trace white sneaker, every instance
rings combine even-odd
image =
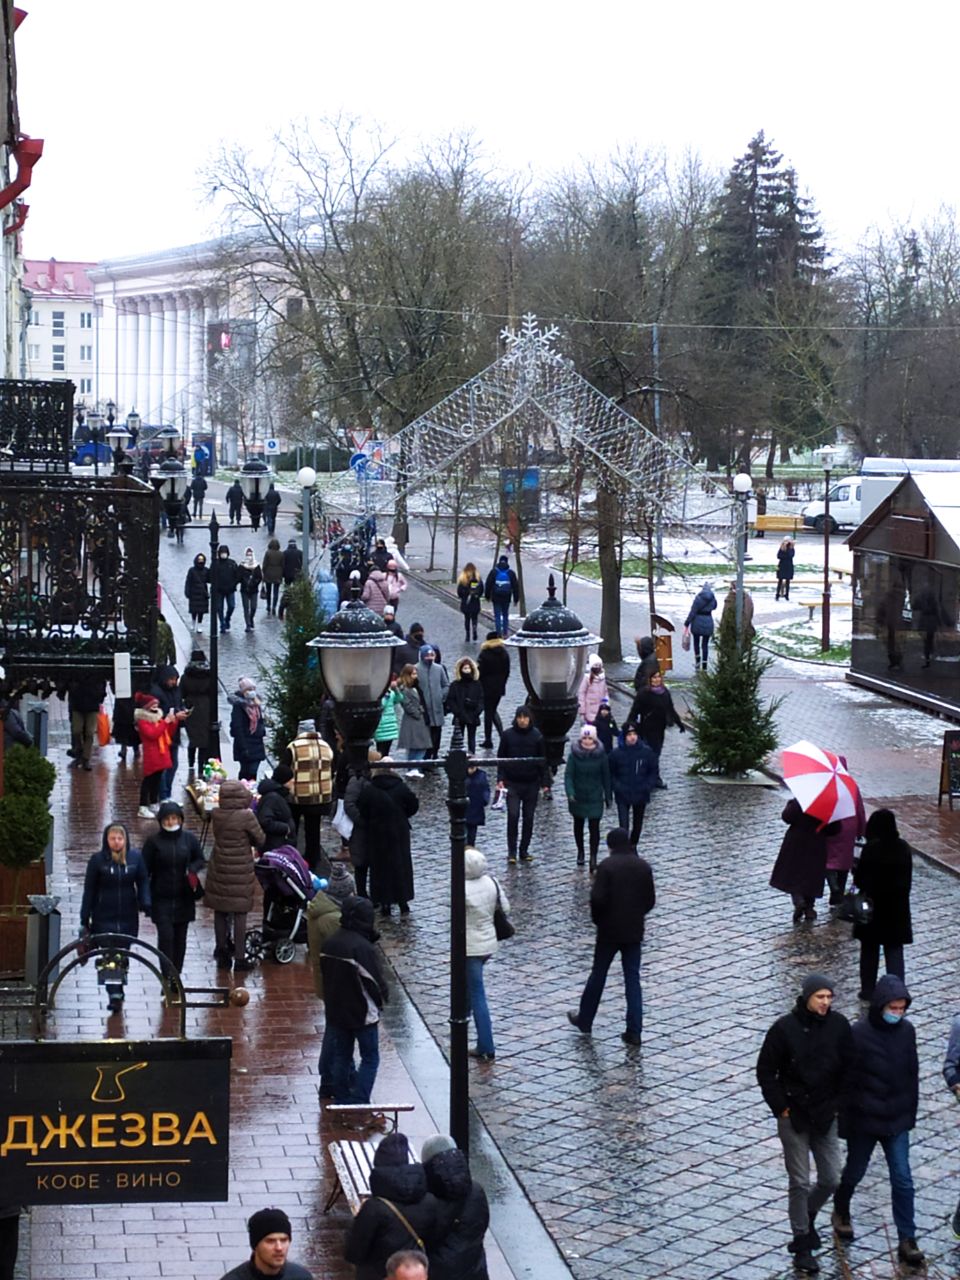
[[[406,771],[406,776],[413,778],[422,778],[425,776],[423,772],[415,768]]]
[[[155,816],[153,810],[148,806],[141,805],[138,809],[138,817],[146,819],[151,819]]]

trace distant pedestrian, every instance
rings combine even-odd
[[[281,497],[272,482],[264,499],[264,520],[268,534],[272,536],[275,531],[278,510],[281,504]]]
[[[217,560],[211,568],[211,577],[216,587],[219,626],[221,635],[230,631],[231,619],[236,607],[236,590],[238,582],[238,566],[231,557],[229,547],[222,544],[218,550]]]
[[[70,719],[71,747],[68,753],[73,757],[72,767],[90,771],[93,746],[97,736],[99,712],[106,696],[106,683],[95,675],[86,675],[70,686],[68,694],[68,706]]]
[[[390,553],[383,538],[379,537],[375,539],[375,545],[370,557],[371,567],[385,572],[391,557]]]
[[[277,1277],[283,1280],[313,1280],[312,1274],[302,1266],[289,1260],[288,1254],[292,1239],[292,1227],[286,1213],[280,1209],[271,1207],[260,1210],[252,1215],[247,1225],[250,1245],[252,1252],[250,1259],[224,1275],[220,1280],[255,1280],[259,1277]]]
[[[157,946],[179,972],[183,969],[189,924],[195,919],[196,887],[199,883],[198,876],[205,866],[202,850],[195,836],[184,829],[184,813],[180,805],[169,799],[161,804],[157,817],[160,829],[146,840],[143,847],[143,857],[149,878],[152,918],[157,928]]]
[[[370,609],[382,617],[384,610],[391,602],[387,581],[386,571],[374,567],[368,575],[361,593],[361,600]]]
[[[463,657],[456,662],[454,678],[448,688],[446,698],[446,709],[451,714],[455,726],[459,726],[466,736],[468,750],[472,755],[476,750],[476,738],[483,705],[483,690],[479,680],[478,668],[471,658]]]
[[[191,713],[184,705],[179,683],[179,672],[175,666],[170,665],[158,668],[155,681],[151,686],[150,691],[157,699],[162,714],[169,720],[169,745],[171,762],[161,778],[159,797],[161,803],[170,797],[178,768],[183,723],[190,717]]]
[[[399,609],[400,597],[407,588],[407,580],[401,571],[396,559],[391,556],[386,569],[386,580],[389,597],[389,604],[393,606],[394,612]]]
[[[642,832],[645,812],[657,777],[657,760],[650,747],[640,738],[638,727],[629,721],[624,728],[621,742],[616,746],[610,756],[610,769],[612,789],[617,806],[619,826],[629,831],[631,844],[636,845]]]
[[[397,903],[401,917],[410,913],[409,904],[415,897],[413,864],[411,853],[411,820],[419,810],[419,799],[399,775],[388,770],[374,770],[371,778],[365,779],[360,788],[356,803],[365,831],[365,848],[369,871],[369,896],[385,918],[391,915],[393,905]]]
[[[283,762],[290,765],[294,774],[292,796],[293,819],[297,833],[301,819],[304,825],[304,856],[313,871],[317,871],[323,857],[321,841],[321,817],[331,810],[333,801],[333,750],[317,731],[315,720],[310,719],[299,722],[296,736],[287,746]]]
[[[505,891],[489,873],[485,856],[474,847],[468,847],[465,853],[466,899],[466,945],[468,998],[477,1036],[477,1043],[470,1055],[483,1062],[493,1061],[495,1055],[495,1046],[489,1009],[484,984],[484,965],[497,953],[499,946],[494,923],[494,914],[499,903],[505,913],[509,913],[509,901]]]
[[[583,1034],[590,1036],[610,966],[616,955],[620,954],[623,971],[626,1001],[626,1028],[621,1037],[628,1045],[639,1046],[642,1040],[643,1010],[640,972],[646,915],[655,907],[656,899],[653,875],[649,863],[638,855],[625,829],[615,827],[607,836],[608,854],[599,865],[591,888],[590,907],[596,934],[593,965],[577,1010],[567,1011],[568,1022]]]
[[[221,782],[218,805],[212,813],[213,846],[205,883],[204,906],[214,911],[215,958],[218,968],[229,969],[232,965],[239,973],[250,969],[245,956],[247,916],[253,910],[255,887],[254,861],[255,850],[266,847],[266,835],[252,808],[253,795],[243,783],[228,779]]]
[[[477,625],[484,593],[484,587],[474,563],[468,562],[459,575],[457,581],[457,592],[460,611],[464,619],[466,641],[477,640]]]
[[[515,604],[519,602],[519,583],[516,573],[509,567],[509,558],[502,554],[498,559],[497,563],[487,576],[484,591],[485,598],[493,605],[496,629],[501,638],[506,638],[509,633],[509,612],[511,602]]]
[[[423,625],[417,621],[411,625],[402,645],[396,646],[393,651],[393,668],[396,672],[409,663],[415,666],[420,662],[420,649],[426,643]],[[434,650],[437,661],[441,661],[442,657],[439,647],[435,644],[431,645]]]
[[[325,889],[319,889],[307,907],[308,952],[313,976],[315,996],[322,1001],[324,994],[321,960],[323,944],[341,927],[341,903],[356,893],[356,886],[347,864],[341,861],[334,861],[331,866],[330,876]],[[321,1044],[318,1066],[318,1097],[323,1100],[332,1100],[334,1096],[330,1072],[330,1052],[325,1029]]]
[[[465,819],[467,845],[474,845],[479,827],[485,825],[485,811],[491,797],[491,790],[488,776],[485,770],[472,763],[468,765],[466,786],[468,803]]]
[[[914,1187],[909,1160],[909,1133],[916,1125],[919,1091],[919,1069],[914,1026],[905,1017],[912,1000],[901,978],[888,973],[877,982],[868,1012],[853,1025],[854,1059],[845,1084],[840,1116],[840,1130],[847,1143],[847,1157],[834,1198],[833,1230],[842,1242],[855,1239],[850,1214],[852,1196],[866,1172],[876,1143],[881,1144],[889,1171],[893,1217],[898,1237],[897,1261],[913,1268],[925,1265],[925,1257],[917,1245],[914,1209]]]
[[[131,847],[126,826],[113,822],[104,829],[101,849],[88,860],[80,912],[81,928],[91,934],[104,935],[115,934],[137,938],[139,931],[139,915],[149,912],[151,903],[147,871],[140,850]],[[100,962],[100,978],[107,992],[110,1012],[118,1012],[122,1006],[128,966],[128,961],[125,954],[105,958],[107,963]]]
[[[910,903],[912,880],[912,854],[909,845],[900,837],[895,816],[889,809],[878,809],[870,815],[865,828],[866,842],[852,876],[856,887],[871,900],[873,909],[870,921],[854,923],[853,935],[860,943],[860,999],[871,1000],[877,979],[880,948],[884,950],[886,973],[905,979],[904,946],[913,942]]]
[[[262,570],[254,554],[253,548],[248,546],[245,550],[244,559],[238,566],[237,575],[245,624],[245,630],[248,634],[255,629],[255,620],[262,581]]]
[[[600,823],[606,806],[612,805],[612,795],[609,760],[598,740],[595,727],[591,724],[583,724],[578,740],[572,744],[565,768],[564,783],[569,810],[572,816],[578,867],[585,864],[584,827],[586,822],[589,829],[589,868],[592,875],[596,870],[600,839]]]
[[[210,596],[209,590],[210,572],[207,566],[206,556],[199,552],[194,558],[193,564],[187,573],[184,586],[184,594],[187,600],[189,614],[195,630],[198,632],[202,629],[205,616],[209,610]]]
[[[437,1227],[437,1202],[427,1191],[426,1175],[422,1163],[412,1162],[406,1135],[396,1132],[385,1135],[375,1151],[370,1176],[370,1196],[364,1200],[347,1233],[343,1257],[356,1266],[355,1280],[383,1280],[388,1259],[399,1249],[414,1245],[425,1247],[433,1243]]]
[[[531,710],[525,703],[517,708],[512,725],[501,734],[497,758],[497,774],[498,790],[506,790],[508,863],[515,864],[519,854],[520,862],[529,863],[534,859],[530,851],[536,809],[541,788],[548,777],[544,738],[534,725]]]
[[[648,687],[650,676],[655,673],[660,673],[661,668],[655,650],[655,639],[651,636],[637,637],[635,639],[639,661],[634,677],[633,683],[635,691],[639,692]]]
[[[184,723],[188,746],[188,781],[194,781],[198,767],[201,771],[209,756],[211,713],[211,673],[204,650],[194,649],[180,681],[180,689],[184,706],[191,713]]]
[[[303,554],[292,537],[283,553],[282,564],[282,573],[283,581],[287,586],[292,585],[301,574],[303,567]]]
[[[832,907],[840,906],[844,898],[848,874],[853,869],[856,844],[864,836],[866,823],[865,809],[861,794],[857,788],[855,811],[853,815],[839,820],[839,832],[827,840],[826,876],[829,889],[829,902]],[[840,754],[838,758],[843,767],[847,768],[846,758]]]
[[[262,705],[258,696],[255,682],[250,677],[241,677],[238,683],[238,693],[231,698],[232,708],[230,726],[230,734],[234,741],[234,756],[239,766],[239,778],[252,781],[256,779],[260,763],[266,758],[265,743],[266,728]]]
[[[421,1153],[428,1189],[438,1203],[438,1220],[435,1242],[429,1248],[429,1274],[432,1280],[489,1280],[483,1242],[491,1218],[484,1188],[471,1177],[468,1160],[448,1135],[433,1135],[422,1142]],[[400,1275],[400,1280],[426,1280],[427,1270],[421,1265],[421,1273],[402,1274],[391,1270],[388,1259],[387,1277]]]
[[[814,1220],[839,1183],[842,1159],[838,1137],[838,1112],[854,1056],[853,1038],[847,1018],[832,1009],[834,986],[829,978],[814,972],[804,979],[793,1010],[780,1018],[768,1029],[757,1061],[756,1074],[765,1101],[776,1120],[788,1178],[788,1202],[792,1240],[787,1247],[798,1270],[812,1275],[820,1270],[813,1253],[822,1246]],[[810,1158],[816,1166],[816,1185],[810,1188]]]
[[[396,619],[396,608],[392,605],[388,604],[384,610],[383,618],[387,629],[399,639],[403,640],[403,630],[401,625]]]
[[[835,822],[824,827],[816,817],[805,814],[796,800],[791,798],[780,815],[788,827],[770,878],[770,886],[791,895],[794,908],[793,923],[816,920],[815,900],[823,895],[827,853],[827,839],[839,833],[839,823]]]
[[[947,1086],[952,1092],[957,1101],[960,1102],[960,1013],[952,1019],[946,1054],[943,1065],[943,1075]],[[951,1223],[954,1236],[960,1240],[960,1201],[958,1201]]]
[[[608,755],[612,752],[614,748],[618,729],[609,700],[605,698],[601,701],[594,724],[597,734],[598,741]]]
[[[279,600],[280,588],[283,578],[283,553],[280,548],[279,541],[275,538],[271,538],[263,557],[261,567],[262,578],[266,588],[267,615],[276,614]]]
[[[140,737],[137,730],[134,718],[135,704],[132,696],[119,698],[115,696],[113,704],[112,727],[112,737],[119,749],[118,756],[120,763],[126,764],[128,748],[131,752],[133,761],[139,760],[140,751]]]
[[[163,773],[172,763],[170,744],[173,716],[163,716],[158,699],[151,694],[139,691],[135,695],[134,722],[141,741],[143,757],[138,816],[144,819],[153,819],[159,805],[159,794]]]
[[[230,525],[240,525],[242,521],[244,498],[243,489],[238,479],[227,490],[225,496],[228,508]]]
[[[502,735],[503,729],[498,710],[499,704],[505,695],[511,668],[510,656],[502,638],[496,631],[490,631],[481,645],[477,663],[479,679],[483,690],[483,740],[480,746],[485,749],[493,749],[492,728],[496,727],[498,735]]]
[[[637,693],[631,707],[628,719],[637,725],[641,737],[652,750],[657,760],[657,778],[654,785],[658,789],[666,789],[660,770],[660,760],[667,727],[676,726],[682,734],[686,732],[685,726],[674,705],[661,673],[655,672],[650,675],[647,688]]]
[[[398,749],[404,751],[406,760],[413,762],[423,760],[432,748],[432,739],[426,719],[426,713],[419,687],[418,667],[407,663],[399,674],[397,686],[402,696],[402,714],[397,742]],[[407,770],[407,776],[422,777],[420,770]]]
[[[379,1027],[380,1012],[389,995],[379,954],[374,944],[379,936],[374,927],[374,906],[367,898],[353,897],[342,902],[340,928],[322,945],[321,960],[333,1090],[336,1103],[370,1103],[379,1065]],[[354,1047],[359,1047],[360,1063],[354,1072]]]
[[[718,605],[713,591],[711,582],[707,581],[694,599],[684,624],[685,631],[692,636],[696,670],[706,670],[708,665],[708,655],[710,639],[714,632],[714,621],[712,615]]]
[[[578,708],[582,723],[594,725],[599,708],[603,700],[609,701],[609,695],[603,663],[598,655],[594,654],[587,658],[587,669],[580,682],[578,693]]]
[[[777,577],[776,600],[783,599],[789,602],[789,592],[794,573],[795,545],[791,538],[785,536],[777,552]]]
[[[431,747],[426,758],[438,758],[442,733],[446,713],[445,707],[449,682],[446,670],[437,658],[437,650],[431,645],[425,644],[421,646],[417,668],[419,688],[425,712],[425,721],[430,730]]]
[[[392,675],[387,689],[381,699],[381,717],[374,734],[374,740],[380,756],[388,755],[399,731],[398,710],[402,707],[403,693],[398,687],[398,676]]]
[[[257,810],[257,817],[266,838],[261,846],[265,852],[293,843],[296,831],[290,802],[293,785],[293,771],[288,765],[280,764],[275,767],[270,776],[258,782],[257,793],[260,798]]]
[[[177,665],[178,652],[172,629],[162,613],[157,617],[156,636],[156,645],[155,654],[157,667],[166,666],[173,666]]]

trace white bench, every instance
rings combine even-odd
[[[336,1177],[323,1211],[327,1214],[342,1194],[346,1200],[352,1213],[356,1215],[365,1199],[370,1195],[370,1177],[375,1153],[380,1140],[376,1139],[342,1139],[330,1142],[328,1148]],[[353,1104],[331,1104],[323,1108],[324,1113],[346,1120],[369,1118],[372,1122],[378,1117],[392,1115],[392,1132],[397,1131],[399,1113],[414,1111],[414,1103],[365,1105]],[[412,1163],[416,1158],[411,1150],[410,1157]]]

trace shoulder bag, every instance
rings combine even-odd
[[[498,941],[508,940],[515,935],[516,930],[503,908],[501,902],[500,886],[496,878],[491,876],[496,887],[496,904],[493,915],[495,934]]]
[[[387,1205],[402,1224],[415,1242],[416,1246],[421,1252],[425,1252],[425,1245],[422,1239],[413,1228],[403,1213],[397,1207],[394,1203],[383,1197],[376,1197],[383,1203]]]

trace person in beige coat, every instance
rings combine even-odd
[[[245,972],[251,967],[245,960],[246,918],[253,907],[255,879],[254,868],[255,849],[266,844],[266,837],[251,808],[252,794],[242,782],[228,779],[221,784],[218,806],[212,816],[213,850],[206,875],[204,905],[214,911],[215,941],[214,957],[219,968],[229,968],[232,960],[236,972]]]

